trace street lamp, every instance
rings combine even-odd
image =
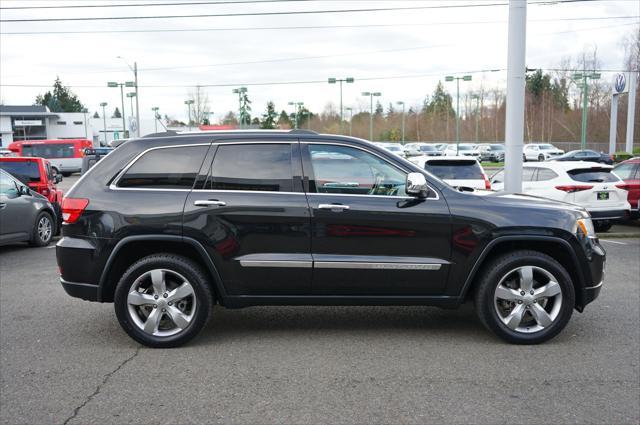
[[[103,110],[103,125],[104,131],[104,146],[108,145],[107,144],[107,139],[106,120],[106,113],[105,108],[108,104],[107,102],[106,102],[99,103]]]
[[[373,142],[373,96],[377,97],[381,96],[381,92],[362,92],[362,96],[366,96],[370,97],[370,136],[369,140]]]
[[[583,103],[582,116],[581,139],[581,150],[586,150],[586,141],[587,119],[588,88],[589,90],[588,81],[589,79],[596,80],[600,78],[602,74],[594,72],[590,74],[585,73],[577,73],[573,75],[573,80],[582,80],[581,88],[582,90]]]
[[[136,97],[136,93],[135,92],[131,92],[126,94],[126,97],[130,98],[130,104],[131,116],[134,116],[133,107],[133,98]]]
[[[476,109],[475,113],[476,117],[475,121],[476,121],[475,137],[476,145],[479,141],[479,108],[480,108],[479,104],[480,100],[480,96],[476,94],[473,94],[471,98],[476,100]]]
[[[242,130],[244,113],[242,104],[243,100],[243,95],[249,90],[245,87],[239,87],[241,88],[236,88],[232,90],[232,93],[237,94],[238,94],[239,108],[239,128]]]
[[[294,129],[298,129],[298,118],[301,109],[304,104],[304,102],[297,102],[291,101],[287,104],[294,106]]]
[[[459,151],[460,135],[459,109],[459,84],[460,80],[467,81],[472,81],[472,75],[466,75],[461,77],[447,76],[445,77],[445,81],[448,82],[456,81],[456,124],[456,154],[457,156]]]
[[[152,107],[151,109],[154,113],[154,133],[157,133],[157,123],[159,115],[158,110],[159,112],[159,107]]]
[[[187,105],[188,111],[188,128],[190,132],[191,130],[191,105],[194,104],[194,100],[192,99],[188,100],[186,100],[185,99],[184,104]]]
[[[405,102],[403,101],[398,101],[397,104],[402,106],[402,143],[404,146],[405,140]]]
[[[344,109],[350,112],[349,125],[349,135],[352,136],[352,124],[353,112],[353,108],[351,107],[347,107]]]
[[[134,82],[136,102],[136,115],[135,113],[137,123],[136,132],[137,137],[140,137],[140,133],[139,131],[140,127],[139,106],[138,96],[139,97],[138,81],[137,62],[134,61],[133,67],[129,65],[125,58],[121,56],[116,57],[124,61],[125,63],[134,74]]]
[[[338,79],[332,77],[328,79],[328,83],[331,84],[336,84],[338,81],[340,84],[340,129],[342,133],[343,119],[343,110],[342,89],[342,84],[343,82],[350,83],[354,83],[354,78],[350,77],[349,77],[342,79]]]
[[[120,87],[121,95],[121,104],[122,111],[121,113],[122,121],[123,129],[122,127],[123,135],[124,135],[126,131],[125,111],[124,108],[124,96],[123,87],[134,87],[135,83],[130,81],[128,82],[121,83],[115,82],[108,82],[107,85],[108,87],[115,88]]]

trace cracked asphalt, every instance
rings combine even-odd
[[[57,282],[54,248],[0,247],[0,423],[7,424],[342,423],[595,423],[637,424],[640,419],[640,239],[622,239],[602,242],[608,251],[607,278],[601,297],[581,314],[575,312],[566,330],[551,342],[538,346],[510,346],[497,339],[479,324],[470,305],[453,311],[422,307],[260,307],[238,310],[215,309],[210,325],[192,343],[180,349],[156,350],[141,347],[126,336],[117,323],[112,305],[86,302],[68,297]]]

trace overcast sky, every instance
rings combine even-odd
[[[120,104],[120,90],[105,87],[107,82],[132,80],[132,73],[118,55],[139,64],[141,115],[149,114],[152,106],[159,106],[162,113],[184,120],[186,113],[184,102],[191,87],[198,85],[230,85],[225,87],[205,87],[217,121],[228,110],[237,109],[237,98],[231,92],[233,85],[248,87],[254,114],[262,114],[267,101],[274,100],[278,109],[289,108],[287,101],[303,101],[314,112],[321,111],[328,102],[339,103],[339,87],[325,83],[328,77],[355,77],[356,83],[344,85],[344,103],[357,109],[368,108],[368,101],[359,94],[363,91],[381,91],[383,105],[401,100],[409,106],[419,104],[447,74],[506,67],[508,5],[505,0],[433,0],[377,1],[354,1],[258,2],[231,5],[225,4],[30,10],[0,9],[0,19],[211,14],[465,5],[485,5],[481,7],[320,14],[67,22],[4,22],[0,24],[0,98],[6,104],[30,104],[46,87],[7,87],[17,84],[50,86],[57,74],[77,94],[92,113],[103,100],[112,107]],[[562,58],[596,46],[604,69],[622,69],[624,60],[623,38],[639,26],[640,0],[607,0],[549,5],[528,4],[527,65],[532,68],[557,68]],[[177,3],[182,0],[116,0],[52,1],[0,0],[0,7],[141,3]],[[481,83],[490,88],[505,85],[506,71],[473,73],[473,82],[463,84],[462,90],[477,88]],[[6,34],[13,32],[135,30],[147,31],[168,29],[226,29],[214,31],[57,34]],[[385,25],[354,28],[309,28],[310,26]],[[319,81],[303,84],[257,85],[261,83],[292,82],[296,81]],[[271,30],[257,28],[284,26],[304,28]],[[611,79],[611,73],[603,73],[603,78]],[[246,27],[253,30],[228,30]],[[634,19],[611,18],[623,16]]]

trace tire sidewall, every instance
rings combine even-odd
[[[575,291],[570,277],[564,268],[553,259],[543,254],[533,253],[532,252],[519,256],[508,256],[501,261],[494,263],[495,267],[491,269],[483,280],[479,293],[480,309],[486,326],[499,336],[511,343],[524,344],[536,344],[549,340],[563,330],[571,317],[575,303]],[[503,323],[495,309],[494,304],[495,289],[502,278],[508,273],[521,266],[535,266],[545,269],[557,278],[562,291],[562,305],[559,313],[551,326],[540,331],[532,333],[523,333],[512,330]]]
[[[205,325],[209,318],[212,306],[212,296],[204,275],[194,263],[186,259],[169,255],[153,255],[142,259],[135,263],[124,273],[116,287],[114,298],[114,309],[121,326],[133,339],[149,347],[162,348],[176,347],[184,344],[196,336]],[[191,284],[194,290],[197,305],[195,314],[189,326],[184,330],[174,335],[166,337],[158,337],[147,334],[132,321],[128,308],[127,298],[132,285],[139,276],[148,271],[160,268],[175,271],[186,278]]]
[[[41,211],[37,216],[34,225],[32,239],[32,244],[40,247],[49,245],[52,239],[56,229],[56,226],[54,221],[52,215],[45,211]],[[41,239],[38,230],[39,223],[43,217],[47,218],[51,227],[51,231],[49,237],[46,241]]]

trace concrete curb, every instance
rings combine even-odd
[[[630,233],[626,232],[628,233],[597,233],[597,237],[601,239],[612,239],[631,238],[640,238],[640,233]]]

